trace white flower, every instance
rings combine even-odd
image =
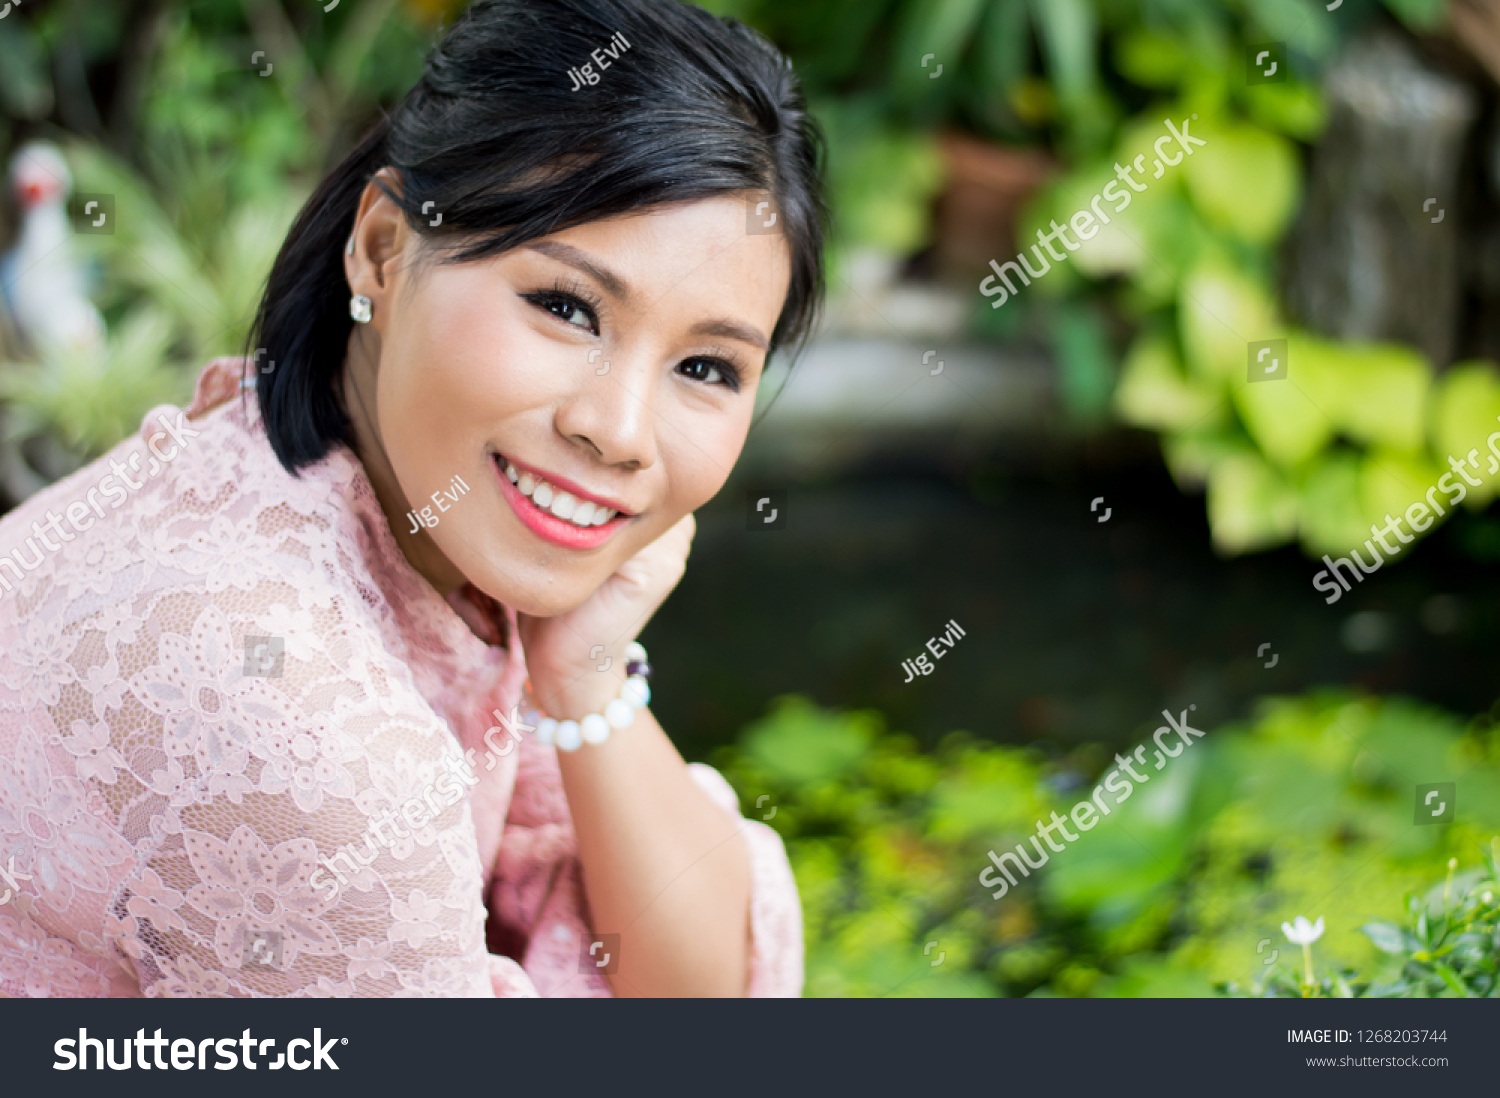
[[[484,974],[475,972],[462,958],[428,958],[419,972],[404,972],[397,975],[403,989],[394,993],[391,998],[472,998],[494,993]]]
[[[311,888],[310,879],[317,865],[317,848],[311,839],[300,837],[269,847],[249,825],[239,824],[226,843],[212,834],[190,830],[184,832],[185,851],[200,880],[186,894],[186,902],[215,922],[213,945],[222,968],[240,969],[246,932],[251,928],[283,934],[284,965],[291,969],[301,952],[316,956],[338,956],[342,949],[334,929],[321,918],[331,904]]]
[[[89,790],[84,783],[65,774],[54,776],[52,763],[39,740],[22,736],[11,759],[0,759],[0,848],[32,877],[34,890],[56,911],[63,911],[73,901],[76,887],[94,894],[106,892],[116,878],[113,868],[129,860],[133,848],[92,810]],[[16,956],[0,944],[0,957]]]
[[[234,989],[225,974],[210,967],[206,968],[198,964],[191,955],[184,952],[178,959],[161,961],[162,979],[148,988],[146,993],[150,997],[177,998],[232,998]]]
[[[111,746],[111,731],[109,725],[102,720],[93,725],[80,719],[72,722],[73,735],[63,740],[63,747],[75,757],[74,766],[76,775],[82,782],[94,779],[113,786],[118,779],[117,769],[128,769],[128,763],[117,749]]]
[[[408,901],[403,901],[392,895],[390,908],[394,921],[387,934],[391,942],[405,942],[411,949],[420,949],[429,939],[441,936],[441,928],[435,920],[442,910],[441,904],[436,900],[429,900],[421,889],[410,890]]]
[[[256,628],[268,635],[284,638],[287,653],[295,660],[311,661],[318,652],[325,650],[318,626],[310,611],[303,609],[289,609],[283,604],[278,602],[254,618]]]
[[[357,944],[345,954],[349,960],[348,975],[350,982],[356,977],[384,978],[387,974],[397,972],[387,961],[393,945],[389,942],[377,944],[367,938],[360,938]]]
[[[302,720],[302,715],[289,699],[269,686],[265,679],[244,675],[242,657],[233,644],[230,622],[223,611],[211,604],[198,615],[189,636],[163,631],[158,640],[157,662],[140,670],[128,680],[132,691],[145,708],[162,718],[164,732],[158,748],[174,761],[189,755],[197,759],[199,777],[194,784],[211,795],[226,794],[238,805],[243,794],[257,789],[245,774],[251,755],[267,737]],[[315,811],[319,803],[299,802],[304,811]]]
[[[1321,937],[1324,932],[1324,919],[1320,916],[1315,924],[1310,924],[1304,916],[1298,915],[1293,923],[1282,922],[1282,927],[1284,934],[1291,943],[1306,946],[1310,945]]]
[[[48,936],[47,932],[29,916],[16,919],[6,914],[0,914],[0,977],[19,987],[24,995],[31,998],[64,998],[96,997],[104,992],[104,980],[80,959],[78,953],[67,940]]]
[[[78,681],[78,673],[70,659],[81,638],[75,633],[63,634],[61,622],[38,614],[27,623],[25,641],[12,650],[0,654],[0,681],[20,696],[13,701],[15,706],[23,711],[37,705],[55,706],[59,704],[62,687]]]

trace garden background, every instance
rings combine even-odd
[[[1419,0],[718,0],[705,6],[761,29],[794,59],[829,142],[831,299],[820,331],[795,366],[778,361],[740,467],[720,497],[702,511],[689,574],[644,634],[658,675],[654,710],[688,757],[714,762],[788,845],[803,896],[810,995],[1496,994],[1500,752],[1494,671],[1500,526],[1484,467],[1500,408],[1500,2]],[[464,6],[442,0],[24,1],[0,16],[0,152],[42,137],[64,150],[77,193],[113,196],[114,230],[68,240],[107,328],[102,349],[40,352],[13,324],[0,325],[0,488],[8,506],[116,443],[159,401],[184,402],[209,357],[241,352],[263,277],[299,204],[370,122],[420,75],[423,51]],[[1312,584],[1324,554],[1345,555],[1472,453],[1478,486],[1443,520],[1332,605]],[[1064,814],[1141,743],[1149,777],[1117,811],[995,900],[979,875],[1055,810]],[[980,283],[1056,220],[1065,222],[1140,154],[1147,188],[1108,226],[1002,303]],[[1165,710],[1207,734],[1158,771],[1148,761]],[[1206,145],[1152,177],[1153,141],[1187,118]],[[1286,377],[1255,384],[1253,344],[1285,339]],[[964,635],[920,678],[903,668],[953,623]],[[1308,960],[1280,927],[1300,915],[1327,927]],[[1456,801],[1440,821],[1423,820],[1421,789],[1448,782]],[[17,243],[22,212],[12,194],[0,208],[0,249]],[[752,503],[782,492],[784,523],[757,530]],[[26,274],[7,267],[7,298]]]

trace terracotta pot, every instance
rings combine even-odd
[[[1035,149],[1003,147],[971,136],[951,132],[938,136],[947,171],[947,185],[938,200],[936,216],[937,235],[936,248],[938,265],[947,275],[969,276],[988,270],[989,260],[1015,255],[1015,225],[1020,209],[1033,193],[1061,169],[1056,159]]]

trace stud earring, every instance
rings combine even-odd
[[[352,318],[358,323],[369,323],[372,316],[372,303],[370,298],[363,294],[354,294],[350,300],[349,310]]]
[[[351,256],[354,254],[354,241],[352,235],[351,235],[348,240],[346,247],[346,255]]]

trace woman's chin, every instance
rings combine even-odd
[[[522,587],[516,584],[513,577],[488,576],[468,576],[475,587],[518,614],[536,618],[552,618],[571,611],[586,601],[596,587],[582,592],[552,592],[540,597],[535,589]]]

